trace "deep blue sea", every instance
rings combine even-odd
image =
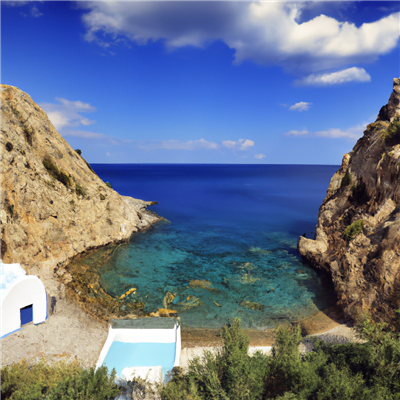
[[[170,307],[177,310],[184,326],[218,328],[227,321],[239,316],[244,327],[251,329],[265,329],[275,327],[277,323],[289,322],[310,316],[333,304],[334,296],[322,285],[317,273],[301,262],[296,248],[299,236],[305,233],[307,237],[314,237],[319,207],[324,199],[331,178],[340,166],[272,165],[127,164],[92,164],[96,173],[119,193],[148,201],[157,201],[158,205],[149,208],[168,220],[155,225],[148,231],[132,236],[130,243],[118,247],[109,264],[101,270],[101,284],[108,293],[118,297],[129,287],[137,287],[137,294],[127,301],[145,300],[147,312],[163,308],[163,299],[167,291],[177,296]]]

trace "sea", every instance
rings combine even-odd
[[[309,317],[334,304],[336,296],[323,283],[317,272],[301,261],[296,243],[301,235],[314,239],[319,207],[325,196],[331,178],[340,166],[315,165],[138,164],[92,164],[92,169],[120,194],[159,203],[148,208],[166,219],[144,232],[133,235],[128,243],[118,246],[107,264],[99,266],[100,283],[106,292],[116,297],[124,293],[125,288],[133,287],[138,290],[125,301],[144,301],[146,311],[151,312],[164,307],[164,299],[168,291],[172,294],[173,301],[168,307],[178,312],[183,326],[195,328],[218,328],[240,316],[243,328],[261,330],[274,328],[279,324],[289,323]],[[96,267],[96,258],[93,254],[85,262]]]

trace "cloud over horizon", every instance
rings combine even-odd
[[[224,146],[229,149],[236,150],[242,150],[240,151],[248,150],[255,145],[254,141],[247,139],[239,139],[238,141],[234,141],[230,140],[222,141],[223,146]]]
[[[355,126],[351,127],[346,130],[335,128],[331,128],[327,130],[320,131],[314,132],[309,132],[306,128],[301,131],[296,130],[292,130],[286,133],[285,136],[309,137],[327,137],[335,139],[340,138],[357,139],[361,137],[366,128],[367,124],[360,124]]]
[[[294,81],[298,85],[314,85],[318,86],[340,84],[349,82],[353,81],[358,82],[370,82],[371,78],[369,74],[363,68],[354,67],[335,72],[316,75],[317,74],[312,74],[299,80]]]
[[[251,60],[259,64],[279,65],[290,71],[303,74],[335,69],[359,62],[370,62],[394,49],[398,45],[399,33],[399,12],[395,13],[370,23],[365,23],[358,27],[353,23],[338,20],[322,14],[310,20],[299,23],[303,10],[311,6],[306,3],[268,2],[252,3],[242,2],[85,2],[78,6],[88,11],[82,16],[86,29],[85,39],[90,42],[95,42],[104,47],[109,47],[123,41],[129,41],[142,45],[162,39],[169,50],[192,45],[201,48],[216,40],[221,40],[234,50],[235,63],[240,63],[245,60]],[[332,78],[331,85],[336,81]]]

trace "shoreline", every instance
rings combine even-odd
[[[328,334],[335,334],[339,336],[343,336],[348,337],[353,330],[345,322],[341,309],[336,305],[320,311],[314,315],[298,321],[294,322],[299,324],[302,330],[302,336],[318,336]],[[218,329],[198,328],[182,327],[181,336],[182,334],[182,349],[187,348],[210,347],[221,347],[221,342],[219,334],[220,330]],[[250,347],[271,346],[274,342],[274,328],[264,331],[245,329],[245,333],[250,337]]]

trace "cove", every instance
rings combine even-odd
[[[94,171],[121,194],[148,201],[158,201],[150,209],[167,219],[144,233],[133,235],[129,243],[118,246],[106,264],[96,265],[96,252],[84,260],[85,264],[99,269],[101,287],[112,296],[117,297],[131,287],[138,290],[125,301],[144,301],[146,311],[151,312],[163,307],[163,299],[168,291],[176,297],[169,308],[177,310],[184,326],[196,328],[217,328],[236,317],[240,317],[244,328],[263,330],[273,328],[279,323],[285,323],[306,318],[333,304],[335,298],[322,284],[316,272],[301,262],[296,248],[299,235],[314,236],[318,210],[326,194],[330,179],[339,166],[272,165],[125,164],[92,164]]]

